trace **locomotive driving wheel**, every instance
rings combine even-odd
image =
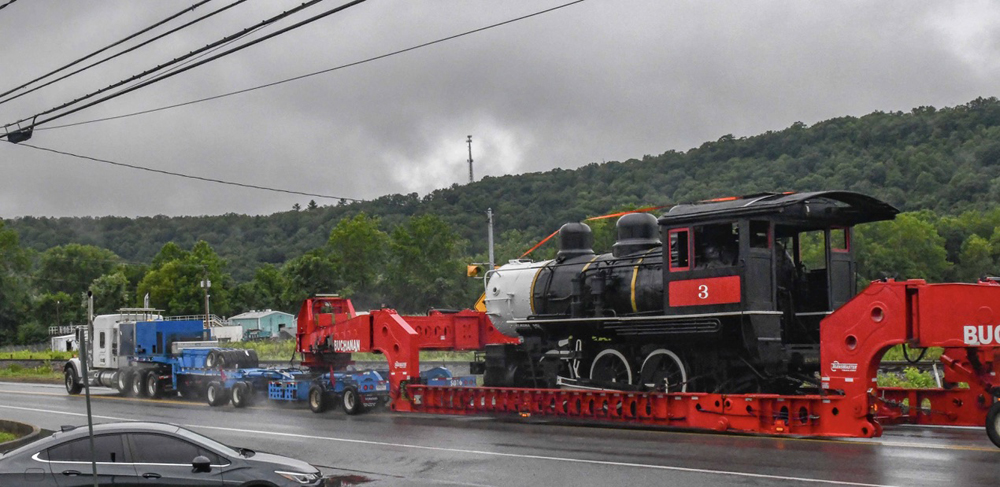
[[[633,380],[632,368],[625,356],[619,350],[612,348],[608,348],[603,350],[596,355],[591,365],[590,375],[590,379],[596,382],[632,384]]]
[[[667,349],[661,348],[649,353],[643,361],[639,377],[643,384],[652,389],[664,388],[664,392],[686,392],[688,379],[685,365],[677,354]]]

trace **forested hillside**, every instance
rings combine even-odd
[[[920,107],[910,111],[831,119],[808,127],[798,122],[787,129],[739,139],[728,135],[685,152],[672,151],[622,162],[592,163],[577,169],[488,178],[471,184],[437,190],[427,195],[388,195],[372,201],[298,209],[267,216],[235,215],[187,217],[16,218],[0,226],[0,332],[12,340],[16,328],[26,323],[51,324],[51,302],[74,302],[72,313],[80,311],[71,295],[96,285],[105,295],[104,305],[132,304],[149,291],[154,305],[175,312],[198,312],[198,299],[186,287],[209,271],[214,276],[213,301],[222,315],[265,306],[294,311],[295,301],[308,292],[348,292],[370,307],[385,303],[407,310],[420,310],[432,305],[467,306],[477,293],[477,282],[462,277],[461,263],[485,257],[486,208],[494,208],[500,259],[512,257],[564,223],[625,208],[679,203],[726,195],[768,191],[853,190],[883,199],[909,213],[896,221],[861,230],[859,239],[862,279],[893,275],[939,279],[966,279],[997,272],[1000,239],[1000,102],[994,97],[951,108]],[[611,227],[603,222],[599,230],[607,242]],[[103,263],[81,267],[81,262]]]

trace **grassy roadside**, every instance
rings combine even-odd
[[[0,431],[0,443],[3,443],[17,439],[19,437],[11,433],[3,431]]]
[[[61,383],[63,378],[61,373],[52,371],[51,366],[45,365],[33,368],[28,368],[15,364],[0,368],[0,381],[17,382],[56,383]]]

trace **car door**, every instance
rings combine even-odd
[[[94,455],[91,454],[89,437],[78,438],[49,448],[38,454],[39,460],[46,461],[59,487],[94,486],[92,459],[96,460],[97,476],[97,485],[103,486],[120,485],[135,486],[137,477],[135,469],[126,456],[125,441],[123,434],[104,434],[94,436]]]
[[[154,433],[129,433],[127,437],[132,459],[136,470],[138,486],[202,486],[223,485],[222,468],[229,465],[229,461],[219,455],[189,441],[171,435]],[[207,472],[195,472],[191,464],[197,456],[204,456],[210,459],[211,469]]]

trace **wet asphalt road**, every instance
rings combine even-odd
[[[406,485],[424,486],[629,485],[725,486],[734,485],[834,485],[959,486],[996,485],[1000,479],[1000,450],[987,440],[984,429],[894,427],[875,440],[827,440],[759,437],[637,429],[619,429],[551,424],[535,421],[401,414],[384,411],[350,417],[338,409],[316,416],[303,405],[285,406],[263,404],[247,409],[211,408],[202,403],[173,400],[154,401],[115,397],[109,389],[95,388],[92,404],[95,421],[144,420],[176,423],[236,446],[294,456],[321,467],[325,474],[352,477],[371,487]],[[82,396],[68,396],[60,385],[0,383],[0,416],[54,430],[64,424],[85,425],[85,403]]]

